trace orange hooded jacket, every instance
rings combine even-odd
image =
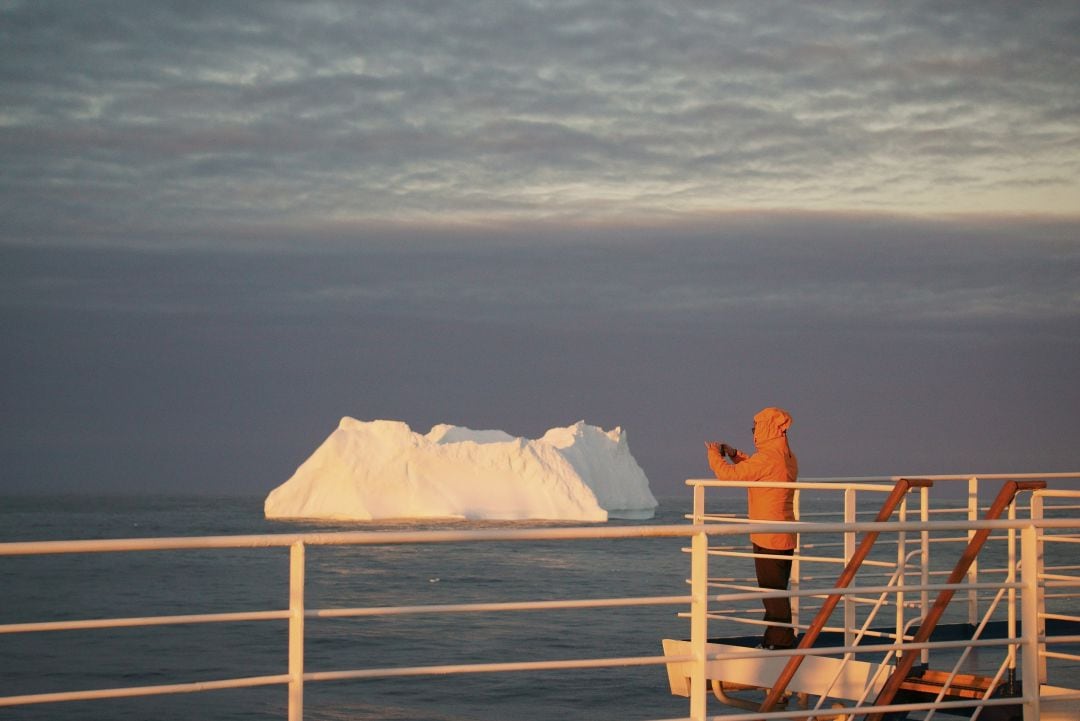
[[[781,409],[769,407],[754,415],[754,441],[756,452],[750,457],[738,450],[733,463],[728,463],[715,446],[708,446],[708,463],[719,480],[796,482],[798,474],[797,459],[788,446],[786,432],[792,421],[790,414]],[[748,491],[749,518],[753,520],[795,521],[793,506],[794,490],[785,488],[751,487]],[[776,550],[794,549],[798,540],[795,533],[751,534],[751,541],[761,547]]]

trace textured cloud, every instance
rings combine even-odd
[[[9,3],[0,16],[0,187],[11,217],[4,241],[47,238],[69,242],[96,235],[135,243],[141,230],[281,221],[614,216],[753,207],[852,209],[1075,212],[1080,180],[1080,12],[1073,3],[1010,4],[768,3],[472,3],[184,3]]]

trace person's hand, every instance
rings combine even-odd
[[[712,451],[714,451],[722,456],[726,456],[733,461],[738,451],[733,447],[725,443],[717,442],[706,442],[706,447]]]

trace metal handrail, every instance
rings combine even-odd
[[[413,675],[660,665],[670,661],[663,656],[584,659],[554,661],[311,672],[304,671],[303,627],[305,619],[436,613],[509,612],[687,604],[692,598],[684,595],[628,598],[455,604],[334,609],[309,609],[304,607],[305,546],[311,546],[611,539],[634,539],[690,536],[701,530],[683,525],[653,526],[571,527],[534,529],[500,529],[449,531],[377,531],[229,536],[14,542],[0,543],[0,557],[80,553],[115,553],[137,551],[290,547],[290,607],[283,610],[41,622],[0,625],[0,634],[245,621],[289,620],[289,672],[285,674],[159,685],[20,695],[0,697],[0,707],[83,700],[138,697],[273,685],[289,685],[289,721],[303,719],[303,685],[308,682],[355,678],[378,678]]]
[[[1075,520],[1047,523],[1040,513],[1035,512],[1037,505],[1035,499],[1028,509],[1032,510],[1032,519],[1017,522],[1014,515],[1010,515],[1010,521],[990,523],[976,520],[975,515],[981,510],[977,500],[978,481],[983,480],[1000,480],[1015,481],[1023,479],[1045,480],[1049,478],[1078,479],[1080,474],[1074,473],[1055,473],[1051,474],[983,474],[979,476],[959,475],[927,475],[919,477],[936,480],[967,481],[968,487],[967,508],[945,509],[953,515],[967,514],[968,518],[958,524],[953,521],[928,522],[930,514],[939,511],[927,508],[923,494],[922,523],[889,523],[876,526],[878,531],[896,532],[900,534],[897,541],[892,541],[898,548],[898,556],[903,557],[904,533],[911,531],[921,534],[923,552],[927,552],[931,543],[970,541],[974,535],[985,541],[993,531],[1006,531],[1002,536],[992,536],[1009,541],[1009,561],[1005,568],[993,569],[990,573],[1006,573],[1006,583],[981,584],[972,582],[977,578],[977,565],[972,563],[966,583],[953,583],[935,587],[928,582],[931,575],[941,575],[945,572],[930,572],[924,555],[923,570],[923,584],[888,589],[890,593],[898,593],[898,625],[902,618],[900,608],[909,604],[899,599],[904,592],[922,592],[923,600],[920,605],[924,608],[928,607],[928,591],[933,590],[943,593],[966,590],[969,598],[969,622],[977,607],[979,590],[986,589],[1010,593],[1010,598],[1018,590],[1030,597],[1024,611],[1025,615],[1031,615],[1028,625],[1031,629],[1042,630],[1042,626],[1035,623],[1034,619],[1042,619],[1042,601],[1048,597],[1043,589],[1049,575],[1041,571],[1029,578],[1022,582],[1012,582],[1012,574],[1018,565],[1012,555],[1016,532],[1021,531],[1027,545],[1034,545],[1036,536],[1040,542],[1057,537],[1043,532],[1055,529],[1067,529],[1074,532],[1060,537],[1063,542],[1080,542],[1080,538],[1075,535],[1078,525]],[[876,491],[880,488],[866,488],[863,484],[884,480],[900,480],[900,476],[862,476],[843,479],[807,479],[813,482],[824,480],[833,488],[845,491],[843,517],[850,522],[841,525],[813,523],[815,530],[840,532],[844,534],[844,543],[816,543],[804,544],[800,539],[800,548],[811,547],[821,549],[843,545],[846,559],[835,559],[830,562],[839,563],[851,558],[852,540],[856,532],[867,529],[867,524],[853,522],[857,516],[852,489],[844,485],[844,481],[855,483],[861,489]],[[712,519],[705,511],[704,497],[699,499],[699,491],[708,488],[739,487],[751,487],[762,483],[771,487],[784,487],[805,490],[811,485],[803,486],[799,483],[749,482],[735,482],[691,479],[687,483],[695,488],[694,520],[699,522]],[[1045,659],[1049,657],[1063,657],[1080,660],[1073,656],[1046,652],[1044,647],[1038,644],[1046,644],[1045,632],[1033,633],[1026,627],[1024,641],[1028,648],[1024,663],[1042,667],[1043,673],[1040,679],[1045,681]],[[803,556],[796,550],[793,561],[792,590],[787,593],[794,599],[805,595],[795,590],[801,580],[798,575],[798,563],[800,559],[826,562],[830,560]],[[703,692],[695,690],[696,679],[691,676],[691,719],[704,719],[704,705],[693,698]],[[845,599],[859,599],[877,608],[881,606],[881,599],[860,599],[859,594],[865,594],[878,589],[862,587],[844,595]],[[1025,718],[1038,718],[1031,715],[1031,708],[1038,709],[1038,698],[1028,694],[1024,699],[1013,699],[1013,703],[1026,702]],[[968,538],[930,538],[930,531],[964,531]],[[1049,493],[1062,498],[1080,499],[1080,491],[1037,491],[1035,495]],[[924,656],[930,648],[944,648],[950,644],[926,643],[914,646],[902,644],[903,650],[914,648],[923,649]],[[741,618],[729,611],[723,618],[753,625],[764,625],[749,619]],[[782,655],[791,656],[801,653],[816,655],[813,650],[800,651],[771,651],[770,656]],[[874,708],[864,709],[860,707],[844,709],[844,714],[851,718]],[[820,655],[830,655],[854,650],[849,640],[846,649],[830,648]],[[754,556],[731,547],[721,553],[727,556]],[[783,530],[806,534],[808,529],[801,528],[796,522]],[[1018,638],[1010,644],[1005,644],[1009,652],[1007,663],[1011,663]],[[782,715],[770,714],[766,717],[807,716],[805,710]],[[979,646],[1002,642],[983,643],[977,641],[960,644],[965,648],[971,645]],[[796,495],[796,516],[801,524],[806,519],[798,514],[798,495]],[[757,598],[767,598],[773,593],[759,590]],[[847,636],[852,625],[846,622],[842,629]],[[1010,630],[1013,626],[1012,600],[1010,606]],[[732,601],[737,596],[729,594],[722,598],[726,601]],[[826,514],[809,514],[820,517],[826,515],[835,517],[838,513],[833,512]],[[751,523],[743,526],[743,533],[751,532]],[[1067,577],[1069,581],[1076,580],[1080,586],[1080,577]],[[1058,700],[1072,697],[1059,695],[1054,698]],[[1031,564],[1035,565],[1035,556],[1033,550]],[[1034,674],[1028,669],[1027,677],[1032,678]],[[859,651],[870,650],[865,646],[860,646]],[[950,581],[959,580],[950,575]],[[740,656],[736,654],[727,657],[734,658]],[[1080,691],[1074,697],[1080,699]],[[735,519],[724,519],[730,523]],[[706,610],[705,617],[711,617]],[[891,650],[898,650],[895,644]],[[1026,482],[1021,486],[1030,487]],[[1041,555],[1036,557],[1041,562]],[[1074,506],[1063,506],[1068,509]],[[878,711],[888,711],[884,708]]]
[[[1018,492],[1026,490],[1039,490],[1045,487],[1045,481],[1027,481],[1019,482],[1010,480],[1003,486],[987,514],[988,519],[997,519],[1012,502]],[[904,654],[875,701],[875,705],[885,705],[892,701],[901,684],[906,678],[914,663],[914,655]],[[921,624],[915,639],[918,642],[928,640],[930,636],[951,600],[955,592],[949,588],[941,591]],[[978,529],[949,577],[949,583],[956,583],[967,574],[968,570],[982,548],[989,534],[989,529]],[[867,721],[881,721],[881,713],[870,715]]]
[[[858,647],[861,641],[870,631],[870,627],[879,610],[884,606],[890,590],[896,586],[898,579],[903,577],[906,568],[904,564],[900,564],[891,576],[886,589],[881,591],[870,612],[852,641],[852,645]],[[815,711],[822,707],[827,699],[827,695],[839,680],[844,669],[854,657],[854,652],[843,654],[842,661],[829,685],[823,690],[815,707]],[[911,639],[905,634],[894,634],[893,638],[898,641],[906,641]],[[912,556],[919,551],[913,551],[908,557]],[[905,564],[908,559],[904,558]],[[866,589],[861,589],[864,593]]]
[[[871,551],[880,534],[876,531],[871,531],[865,534],[858,548],[848,562],[835,583],[835,589],[841,589],[849,587],[859,569]],[[889,519],[897,506],[911,488],[928,488],[933,482],[921,479],[899,479],[885,500],[875,520],[880,523]],[[799,642],[798,648],[807,648],[813,645],[829,617],[842,597],[840,593],[833,593],[828,596]],[[759,709],[763,713],[770,711],[782,695],[802,662],[802,656],[792,656],[773,685]]]
[[[595,599],[555,602],[548,601],[507,604],[462,604],[445,607],[390,607],[382,609],[305,609],[302,605],[303,548],[307,545],[379,545],[409,543],[431,543],[677,537],[708,535],[726,536],[746,533],[775,531],[779,524],[757,523],[749,525],[598,527],[399,532],[388,531],[230,536],[17,542],[0,543],[0,557],[76,553],[113,553],[131,551],[291,547],[293,558],[290,585],[293,589],[291,609],[222,614],[200,614],[138,618],[96,619],[0,625],[0,633],[10,633],[234,621],[290,620],[290,629],[301,629],[305,618],[370,614],[459,612],[501,610],[530,610],[639,605],[684,604],[692,597],[668,596],[632,599]],[[303,666],[291,660],[289,674],[235,678],[190,683],[11,696],[0,698],[0,707],[28,704],[183,693],[258,686],[287,684],[302,687],[304,681],[328,680],[333,672],[310,674],[302,671]],[[876,524],[816,524],[814,531],[865,530],[872,526],[879,530],[919,530],[927,524],[915,522],[897,523]],[[302,638],[291,632],[290,659],[303,658]],[[302,719],[302,698],[290,700],[290,719]],[[634,663],[669,663],[671,658],[656,657]],[[1018,522],[993,522],[993,528],[1018,527]],[[619,659],[595,660],[595,664],[622,665]],[[755,597],[759,594],[727,595],[730,600]],[[430,667],[425,673],[445,672],[444,667]],[[378,670],[364,670],[363,674],[376,675]],[[514,670],[512,666],[499,666],[500,670]],[[806,590],[806,596],[822,592]],[[1044,522],[1051,527],[1057,523],[1053,520]],[[865,593],[872,589],[851,589]]]

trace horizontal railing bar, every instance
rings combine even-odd
[[[756,582],[756,578],[747,576],[738,578],[732,577],[709,577],[706,584],[711,588],[730,588],[738,590],[755,590],[761,588]],[[800,583],[805,584],[806,582],[823,580],[828,581],[835,581],[835,578],[820,576],[800,576]],[[862,574],[869,578],[892,578],[894,574],[884,573]],[[831,591],[834,587],[820,587],[816,586],[812,588]],[[909,573],[905,575],[911,577],[918,576],[918,573]],[[996,589],[1000,587],[996,582],[990,589]],[[911,588],[906,585],[901,588]]]
[[[903,479],[925,479],[937,481],[968,481],[972,479],[985,480],[1016,480],[1080,478],[1080,471],[1072,472],[1026,473],[1004,473],[982,474],[975,473],[961,474],[916,474],[885,476],[859,476],[847,478],[843,477],[829,478],[809,478],[805,480],[827,483],[830,481],[843,484],[849,481],[882,481],[894,483]]]
[[[798,629],[807,629],[809,624],[784,624],[773,621],[765,621],[758,615],[752,617],[737,615],[742,611],[736,610],[723,611],[719,610],[710,611],[706,615],[711,620],[718,620],[753,626],[769,626],[773,625],[782,626]],[[896,633],[888,633],[866,629],[861,632],[865,636],[880,638],[896,638]],[[842,626],[824,625],[820,631],[842,633],[849,629]],[[689,619],[692,615],[688,612],[678,613],[676,617]],[[911,635],[903,637],[909,640],[915,637]]]
[[[0,556],[135,551],[184,550],[211,548],[265,548],[288,547],[299,542],[311,546],[334,545],[394,545],[415,543],[430,544],[494,541],[578,540],[626,538],[684,537],[700,531],[695,526],[677,525],[653,526],[575,526],[554,528],[498,529],[443,531],[356,531],[223,536],[15,542],[0,543]]]
[[[925,512],[930,515],[968,515],[970,510],[966,505],[961,507],[931,508],[926,509]],[[812,512],[800,511],[800,520],[818,517],[843,517],[843,511],[816,511]],[[1073,510],[1080,509],[1080,505],[1073,505],[1055,504],[1053,505],[1045,506],[1044,510]],[[856,516],[874,516],[879,512],[876,510],[857,510]],[[917,516],[922,512],[920,508],[916,507],[908,510],[908,516]],[[1019,511],[1030,511],[1030,504],[1017,504],[1015,508]],[[988,509],[990,505],[980,505],[977,510],[984,511]],[[1077,497],[1080,497],[1080,491],[1076,491]],[[692,514],[687,514],[687,518],[692,518]],[[725,514],[715,514],[721,517]]]
[[[855,484],[866,483],[890,483],[889,490],[899,481],[905,479],[922,479],[938,481],[969,481],[974,478],[981,480],[1015,480],[1080,478],[1080,472],[1052,472],[1052,473],[943,474],[877,475],[842,477],[807,477],[797,483],[807,488],[815,488],[819,485],[829,489],[841,485],[848,488]],[[761,483],[753,481],[723,481],[713,478],[702,478],[700,479],[687,479],[686,485],[694,486],[696,485],[722,487],[727,486],[739,487],[740,484]],[[1057,491],[1066,495],[1069,491]]]
[[[819,480],[811,480],[792,482],[768,481],[750,481],[703,479],[691,479],[686,481],[686,485],[719,488],[745,488],[765,485],[770,488],[789,488],[799,490],[836,490],[837,484]],[[869,491],[874,492],[892,492],[894,485],[852,482],[843,486],[845,490]]]
[[[760,620],[756,617],[750,617],[716,611],[710,611],[705,614],[709,620],[728,621],[754,626],[769,626],[774,625],[795,628],[799,627],[794,624],[785,624],[777,622]],[[691,618],[690,612],[678,614],[680,618]]]
[[[246,688],[290,683],[290,676],[286,674],[175,684],[118,688],[0,697],[0,707],[9,706],[85,700],[97,700],[113,698],[123,698],[210,691],[234,688]]]
[[[700,516],[701,520],[707,522],[739,523],[744,524],[756,522],[752,519],[748,519],[743,513],[707,513]],[[822,512],[818,513],[801,513],[798,519],[784,523],[797,523],[801,522],[818,523],[815,517],[822,517],[835,518],[837,523],[843,522],[843,514],[839,512]],[[855,515],[868,517],[875,516],[877,512],[860,512]],[[691,521],[696,517],[692,514],[684,514],[683,518]],[[960,509],[952,515],[966,514],[968,509]],[[918,512],[909,512],[908,516],[913,519],[918,517]],[[931,513],[940,513],[932,509]]]
[[[664,596],[662,597],[631,597],[623,598],[483,603],[430,605],[329,609],[310,609],[305,611],[305,616],[311,618],[334,618],[422,614],[521,611],[531,611],[622,607],[658,605],[690,604],[692,596]]]
[[[821,717],[834,716],[835,711],[850,719],[861,715],[876,712],[886,713],[914,711],[958,709],[979,706],[998,706],[1023,704],[1034,700],[1029,694],[1015,697],[999,698],[982,700],[978,699],[959,701],[940,701],[876,706],[872,705],[860,705],[838,709],[821,709],[811,712],[806,709],[794,709],[782,711],[742,713],[715,717],[718,721],[769,721],[775,719],[798,719],[816,716]]]
[[[731,553],[739,552],[752,555],[750,551],[744,550],[750,548],[748,544],[717,546],[710,547],[710,555],[717,555],[716,552]],[[800,542],[799,549],[806,549],[843,548],[846,544],[841,540],[833,542],[820,542],[803,544]],[[955,543],[966,543],[970,540],[965,536],[955,536],[941,537],[929,537],[928,541],[931,545]],[[796,526],[795,530],[801,533],[814,532],[806,530],[822,526],[822,524],[800,521],[789,522],[788,526]],[[899,542],[895,539],[887,538],[877,541],[875,547],[896,547]],[[1056,540],[1060,539],[1064,542],[1068,539],[1079,537],[1068,535],[1045,534],[1043,540]],[[1008,542],[1008,534],[990,535],[986,542]],[[744,519],[738,523],[748,524],[752,522]],[[916,543],[910,539],[906,542],[910,546]],[[830,531],[821,531],[830,535],[835,535]]]
[[[715,609],[707,612],[708,617],[718,621],[730,621],[748,625],[768,626],[773,624],[780,625],[770,621],[759,621],[757,616],[739,615],[752,612],[741,609]],[[1080,643],[1080,636],[1045,636],[1040,638],[1040,642],[1069,643]],[[1066,616],[1048,613],[1039,615],[1046,618],[1060,618],[1067,621],[1080,621],[1077,616]],[[882,634],[882,632],[871,629],[865,629],[862,634],[869,636],[893,637],[893,634]],[[920,605],[916,600],[905,604],[909,608],[915,608]],[[860,599],[864,603],[868,604],[877,603],[878,599]],[[690,612],[677,613],[679,618],[690,618]],[[882,606],[895,607],[895,603],[886,601]],[[846,630],[838,626],[834,628],[827,627],[823,630]]]
[[[720,613],[733,615],[734,618],[736,614],[753,614],[753,616],[748,615],[737,617],[740,618],[747,618],[747,619],[760,617],[761,615],[760,611],[741,608],[728,608],[724,609],[712,609],[709,613]],[[675,617],[682,618],[690,618],[690,611],[680,612]]]
[[[206,623],[222,623],[289,619],[290,611],[286,609],[277,611],[265,611],[144,617],[24,623],[0,625],[0,634],[34,632],[136,627]]]
[[[965,536],[932,537],[927,540],[932,545],[954,543],[966,543],[970,540]],[[842,540],[827,542],[815,542],[804,545],[800,543],[799,548],[843,548],[845,544]],[[874,547],[896,547],[899,542],[895,539],[887,538],[878,540]],[[1007,534],[989,536],[987,541],[1006,541],[1008,538]],[[1043,538],[1067,538],[1072,536],[1049,535]],[[913,541],[909,539],[907,545],[913,545]],[[738,547],[745,549],[746,545]]]
[[[1080,577],[1074,575],[1051,573],[1040,574],[1040,579],[1047,581],[1054,580],[1052,581],[1080,582]]]
[[[877,532],[898,531],[918,532],[923,531],[992,528],[1008,530],[1018,530],[1031,525],[1041,528],[1072,527],[1074,522],[1055,519],[1028,520],[922,522],[915,521],[901,522],[866,522],[855,524],[829,524],[793,522],[765,526],[764,522],[755,522],[752,528],[743,528],[742,532],[726,530],[718,534],[712,530],[721,526],[703,526],[708,535],[743,535],[761,532],[797,532],[803,535],[843,533],[854,531],[873,531]],[[841,541],[825,543],[804,542],[800,537],[800,543],[792,559],[814,562],[826,562],[845,563],[844,559],[839,557],[802,555],[799,551],[806,549],[843,548],[845,544]],[[707,553],[712,556],[740,557],[745,558],[772,557],[766,554],[755,554],[747,544],[733,545],[711,545]],[[944,543],[969,543],[967,536],[929,538],[930,545]],[[883,539],[875,543],[877,547],[896,547],[899,541],[891,539]],[[866,560],[864,564],[895,567],[895,562]],[[1008,542],[1008,535],[988,536],[987,541]],[[913,550],[917,548],[919,541],[908,539],[907,546]],[[950,570],[931,571],[932,574],[947,575]],[[691,547],[681,547],[681,553],[691,553]],[[993,567],[992,572],[1002,572],[1008,569]],[[1043,535],[1044,540],[1059,537],[1051,535]],[[1071,566],[1052,566],[1046,568],[1074,568]],[[909,567],[915,568],[914,563],[908,563]],[[907,573],[920,573],[917,569]]]
[[[749,576],[743,576],[739,577],[709,577],[708,582],[711,587],[721,587],[725,584],[742,584],[756,582],[756,578]],[[823,581],[831,582],[835,581],[835,576],[815,575],[800,575],[800,583]],[[894,575],[891,573],[877,572],[878,573],[868,573],[860,575],[870,578],[890,578]],[[920,575],[917,572],[910,572],[905,575],[911,577]],[[753,588],[759,587],[754,583]]]
[[[1018,637],[1002,637],[989,639],[969,639],[953,641],[927,641],[918,643],[899,641],[887,644],[871,644],[855,646],[839,646],[781,649],[748,649],[744,651],[707,654],[706,661],[722,660],[745,660],[799,655],[816,656],[828,656],[852,653],[886,653],[890,651],[905,651],[931,649],[965,648],[971,646],[987,647],[1012,645],[1021,643],[1022,639]]]
[[[895,603],[887,600],[881,601],[877,598],[863,597],[856,595],[854,596],[848,596],[847,599],[859,604],[872,605],[879,604],[883,607],[894,607]],[[908,587],[895,587],[904,592]]]
[[[700,516],[700,521],[707,522],[745,524],[760,522],[737,514],[716,514],[708,513]],[[842,513],[835,512],[821,513],[802,514],[797,520],[781,522],[786,524],[809,523],[820,523],[815,520],[808,520],[815,516],[825,516],[837,519],[833,523],[843,523]],[[878,512],[859,512],[857,516],[875,517]],[[954,515],[966,514],[968,509],[958,509]],[[694,520],[693,514],[685,514],[684,519]],[[910,520],[915,520],[917,513],[909,513]],[[949,538],[935,539],[936,542],[954,540]],[[839,545],[837,544],[821,544],[825,545]]]
[[[1040,528],[1074,528],[1075,521],[1067,519],[1017,520],[904,521],[843,523],[757,522],[746,524],[713,524],[646,526],[582,527],[445,531],[351,531],[331,533],[282,534],[224,536],[15,542],[0,543],[0,556],[44,555],[66,553],[102,553],[106,552],[288,547],[298,543],[313,546],[427,544],[494,542],[667,538],[688,537],[700,533],[712,536],[743,535],[751,533],[825,533],[873,531],[880,532],[913,532],[938,530],[1019,529],[1032,526]]]
[[[826,597],[832,595],[849,596],[862,593],[871,594],[876,593],[919,592],[923,591],[964,590],[976,589],[980,590],[1021,589],[1023,585],[1019,581],[1010,583],[967,583],[945,584],[913,584],[901,586],[891,585],[867,586],[852,586],[841,588],[824,588],[789,590],[772,590],[729,594],[709,595],[709,601],[732,601],[776,598],[811,597]]]
[[[757,554],[747,551],[734,551],[714,550],[710,549],[707,554],[711,556],[738,558],[780,558],[780,556],[765,554]],[[813,556],[797,554],[784,558],[791,558],[808,563],[833,563],[842,564],[847,562],[842,558],[822,556]],[[863,562],[863,566],[895,567],[895,562],[868,560]]]
[[[727,524],[740,524],[745,525],[762,522],[744,517],[734,517],[703,515],[700,520],[704,523]],[[775,523],[783,523],[788,526],[798,526],[803,527],[825,525],[821,521],[807,520],[808,516],[802,516],[799,520]],[[966,542],[970,540],[965,536],[930,537],[930,542],[936,544],[945,543]],[[843,547],[843,541],[836,541],[832,542],[819,542],[814,545],[817,547]],[[1071,534],[1055,534],[1049,537],[1056,539],[1064,539],[1077,537]],[[878,543],[892,546],[897,545],[897,540],[883,539]],[[993,535],[986,540],[1007,540],[1007,535]],[[915,522],[917,514],[912,514],[910,521]],[[833,524],[840,524],[845,522],[838,518]],[[687,514],[687,520],[693,520],[692,515]],[[833,513],[828,515],[834,517],[841,515]],[[875,514],[858,514],[870,516]],[[837,535],[843,531],[835,531]]]
[[[724,584],[733,584],[732,588],[757,588],[756,583],[751,586],[750,583],[756,581],[756,579],[746,576],[742,577],[712,577],[708,578],[708,584],[713,587],[724,587]],[[808,577],[801,577],[805,579]]]
[[[748,583],[744,584],[714,582],[710,579],[706,587],[713,588],[723,588],[736,591],[741,591],[755,593],[761,588],[758,584],[750,582],[757,579],[748,579]]]
[[[565,670],[575,669],[659,665],[675,662],[686,662],[695,660],[691,654],[682,656],[658,656],[576,659],[557,661],[514,662],[479,664],[463,664],[338,671],[308,672],[304,674],[304,681],[334,681],[436,675],[452,675],[472,673],[492,673],[530,671]]]
[[[1052,599],[1075,599],[1080,597],[1077,593],[1048,593],[1043,595],[1046,600]]]
[[[948,531],[961,531],[986,529],[995,530],[1021,529],[1031,527],[1046,529],[1063,528],[1076,528],[1076,519],[1045,519],[985,520],[912,521],[859,522],[851,523],[756,522],[744,525],[730,524],[702,524],[686,527],[694,533],[701,532],[711,536],[716,535],[724,536],[769,533],[829,534],[833,533],[873,531],[883,533],[895,532]],[[950,539],[937,539],[943,541]]]
[[[815,511],[811,512],[800,509],[799,516],[800,520],[818,517],[831,517],[842,518],[844,514],[843,511]],[[928,509],[927,512],[931,514],[952,513],[967,513],[968,508],[947,509]],[[855,517],[864,516],[876,516],[879,510],[856,510]],[[907,510],[908,515],[916,516],[921,512],[917,508]]]

